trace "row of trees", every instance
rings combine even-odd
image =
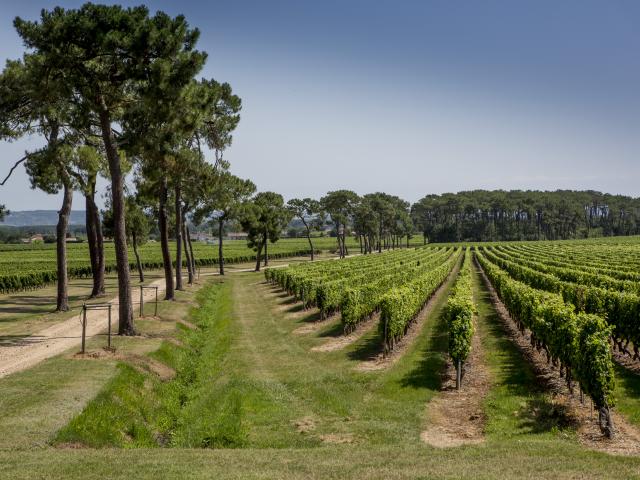
[[[457,241],[548,240],[582,238],[593,236],[631,235],[640,234],[640,199],[625,196],[604,194],[596,191],[573,191],[569,190],[547,191],[497,191],[476,190],[438,195],[427,195],[412,206],[411,215],[416,226],[429,241],[444,242]]]
[[[56,230],[58,275],[57,310],[69,309],[66,249],[65,243],[74,190],[85,196],[87,238],[94,281],[92,296],[104,295],[104,235],[114,239],[118,278],[119,312],[119,334],[134,334],[128,243],[133,245],[141,281],[143,277],[137,246],[146,238],[151,223],[157,222],[164,263],[167,301],[174,298],[175,290],[183,288],[183,264],[187,268],[189,282],[193,281],[195,265],[187,218],[202,222],[216,221],[220,229],[232,218],[241,222],[258,252],[258,269],[262,250],[268,263],[267,243],[275,241],[290,215],[281,196],[270,192],[255,194],[255,185],[230,174],[223,153],[232,143],[232,134],[240,119],[241,101],[228,84],[209,79],[196,79],[208,56],[196,48],[199,32],[189,26],[184,16],[171,17],[160,11],[151,16],[146,7],[127,7],[86,4],[80,8],[43,10],[39,21],[14,20],[14,24],[27,49],[21,59],[8,61],[0,77],[0,138],[11,141],[31,134],[41,136],[44,146],[27,152],[13,166],[2,183],[23,163],[33,186],[49,193],[63,193]],[[96,182],[100,175],[109,180],[106,210],[101,215],[96,204]],[[169,247],[170,235],[176,239],[175,259]]]

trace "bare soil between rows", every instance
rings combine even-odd
[[[456,390],[456,369],[454,363],[449,359],[442,378],[442,390],[427,406],[427,426],[420,436],[422,441],[432,446],[440,448],[456,447],[469,444],[478,444],[484,442],[484,427],[486,423],[486,417],[483,406],[484,400],[492,385],[490,373],[486,365],[480,338],[477,327],[473,337],[471,351],[463,369],[464,374],[462,380],[460,390]],[[477,326],[477,317],[475,321]]]

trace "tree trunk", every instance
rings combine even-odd
[[[310,228],[303,216],[298,217],[301,219],[306,229],[307,233],[307,237],[309,244],[311,252],[311,261],[314,261],[314,251],[313,244],[311,238]]]
[[[192,271],[195,278],[196,268],[196,262],[193,250],[192,241],[191,242],[190,232],[188,226],[185,221],[185,228],[187,243],[190,252],[190,256],[192,268]]]
[[[311,261],[314,261],[315,255],[314,247],[311,238],[311,236],[309,228],[307,226],[307,236],[311,252]]]
[[[135,335],[133,314],[128,254],[127,247],[125,221],[124,176],[122,172],[120,158],[112,136],[110,115],[102,98],[102,108],[99,113],[103,140],[108,160],[111,179],[112,200],[114,229],[114,241],[118,276],[119,310],[119,335]]]
[[[179,183],[175,188],[175,228],[176,250],[176,265],[175,269],[176,285],[176,290],[183,290],[182,277],[182,224],[181,201],[181,191]]]
[[[191,261],[190,250],[189,252],[186,230],[186,222],[183,214],[182,223],[184,250],[187,265],[188,277],[188,285],[192,285],[194,281],[193,265]]]
[[[166,287],[165,290],[165,300],[174,300],[175,296],[173,277],[173,271],[169,245],[168,219],[167,214],[166,205],[168,197],[167,181],[165,177],[161,184],[159,194],[159,218],[158,222],[160,233],[161,246],[165,276]]]
[[[255,271],[258,272],[260,271],[261,261],[261,254],[263,243],[261,242],[258,247],[257,252],[257,258]]]
[[[142,266],[137,246],[137,240],[135,232],[136,231],[132,232],[132,241],[134,253],[136,258],[136,261],[139,277],[140,284],[144,282],[144,275]]]
[[[268,266],[268,233],[265,232],[264,241],[264,265],[265,267]]]
[[[219,245],[218,250],[219,260],[218,258],[219,264],[219,271],[220,275],[224,275],[224,266],[223,243],[223,238],[224,220],[221,216],[218,221],[218,225]],[[259,270],[259,258],[258,263],[257,269]]]
[[[103,295],[105,291],[104,279],[105,275],[104,248],[104,244],[101,221],[98,209],[95,203],[95,176],[89,180],[88,190],[85,194],[86,214],[86,225],[93,281],[93,287],[90,297],[93,298]]]
[[[93,202],[94,224],[96,229],[97,251],[99,287],[98,292],[100,296],[105,294],[105,264],[104,241],[103,229],[99,211],[95,202]]]
[[[63,202],[60,211],[56,230],[57,240],[56,238],[57,269],[57,303],[56,310],[61,312],[69,310],[68,292],[67,257],[66,240],[66,236],[72,205],[73,190],[67,182],[65,182],[63,196]]]
[[[92,273],[93,283],[92,291],[89,298],[94,298],[98,296],[98,286],[96,285],[98,278],[98,264],[97,241],[96,229],[92,212],[92,201],[91,194],[88,190],[85,194],[85,221],[88,247],[89,251],[90,263]]]

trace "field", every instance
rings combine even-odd
[[[40,287],[56,281],[56,267],[55,244],[38,244],[32,245],[0,244],[0,292],[9,292]],[[85,242],[78,244],[68,244],[68,271],[71,278],[86,278],[91,276],[88,246]],[[269,257],[274,258],[308,255],[310,251],[308,240],[304,239],[284,239],[269,245]],[[255,261],[257,253],[249,248],[245,240],[236,240],[223,242],[225,263],[232,264]],[[193,248],[197,266],[204,267],[218,264],[218,246],[194,241]],[[150,242],[138,248],[144,269],[158,269],[162,267],[162,259],[159,242]],[[314,239],[314,248],[321,251],[336,249],[336,238],[324,237]],[[115,269],[115,255],[113,242],[105,244],[105,265],[107,273]],[[135,269],[135,256],[130,248],[129,257],[131,268]],[[351,239],[347,246],[354,249],[358,247],[357,243]],[[175,244],[171,243],[172,255],[175,257]]]
[[[640,329],[640,237],[585,241],[431,245],[343,259],[308,262],[303,259],[274,261],[274,268],[258,273],[243,271],[242,264],[223,277],[205,277],[179,294],[178,301],[161,303],[159,315],[138,320],[139,336],[115,338],[115,354],[102,349],[104,338],[91,338],[88,355],[80,356],[73,350],[47,360],[35,367],[0,379],[1,478],[570,478],[639,478],[640,470],[640,361],[634,355]],[[4,312],[0,333],[21,328],[20,315]],[[598,421],[601,414],[610,415],[614,436],[608,440]],[[462,375],[459,391],[455,388],[458,359]]]

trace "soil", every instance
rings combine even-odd
[[[81,310],[78,315],[62,321],[26,338],[24,342],[9,346],[0,346],[0,378],[19,371],[27,369],[46,359],[59,354],[73,347],[78,347],[81,343]],[[106,331],[108,326],[108,314],[106,310],[88,310],[87,318],[86,338],[91,338]],[[112,324],[113,332],[117,332],[118,318],[118,308],[112,308]],[[165,285],[164,278],[149,284],[153,286],[158,286],[158,293],[164,291]],[[155,299],[155,291],[145,289],[144,296],[145,301],[151,301]],[[139,298],[137,286],[132,288],[133,298]],[[117,299],[111,299],[113,304],[117,304]]]
[[[93,360],[98,360],[102,359],[123,361],[128,363],[135,368],[142,372],[148,371],[155,374],[163,381],[167,381],[173,379],[177,373],[172,368],[159,361],[145,355],[129,354],[122,354],[115,351],[105,348],[99,350],[89,351],[84,354],[78,353],[72,356],[74,359]]]
[[[354,443],[354,438],[352,434],[348,433],[335,433],[333,434],[328,434],[320,435],[320,439],[325,443],[336,444],[349,444]]]
[[[552,394],[552,401],[567,418],[567,421],[576,426],[578,441],[584,446],[591,449],[611,454],[628,455],[640,455],[640,431],[632,425],[621,415],[614,411],[611,412],[615,433],[613,438],[608,439],[600,431],[597,412],[592,409],[590,399],[585,396],[583,404],[580,400],[579,387],[575,386],[573,393],[569,390],[564,379],[560,377],[559,371],[547,362],[546,355],[539,352],[531,346],[529,332],[521,334],[513,320],[480,266],[476,263],[485,284],[489,290],[492,301],[510,339],[518,348],[533,367],[538,378],[541,382]]]
[[[486,365],[479,335],[477,333],[473,336],[471,351],[463,369],[463,376],[460,390],[456,390],[456,368],[450,359],[447,363],[447,367],[443,375],[442,392],[427,404],[427,427],[421,434],[421,440],[432,446],[442,448],[455,447],[467,444],[477,444],[484,441],[484,427],[486,420],[483,408],[483,401],[492,384],[490,373]]]
[[[314,431],[316,427],[315,422],[312,417],[304,417],[294,422],[296,429],[299,433],[308,433]]]

